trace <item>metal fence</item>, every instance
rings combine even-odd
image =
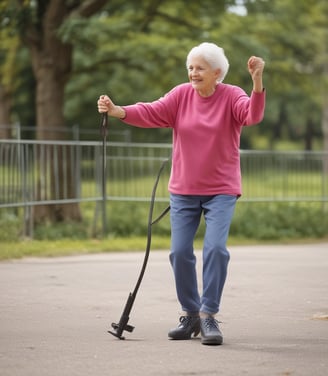
[[[40,205],[89,201],[102,201],[102,164],[103,150],[101,142],[10,140],[0,140],[0,208],[21,207]],[[286,152],[241,150],[241,164],[243,179],[243,194],[241,201],[247,202],[268,201],[295,201],[328,202],[328,174],[324,172],[328,157],[328,152]],[[106,147],[106,200],[148,201],[154,180],[163,160],[170,159],[171,144],[152,144],[117,142],[107,142]],[[167,185],[169,177],[170,162],[164,171],[157,189],[157,201],[168,201]]]

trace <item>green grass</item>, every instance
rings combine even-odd
[[[145,249],[146,243],[146,239],[141,237],[125,238],[96,239],[78,240],[63,239],[54,241],[44,240],[31,240],[27,239],[19,242],[5,242],[1,244],[0,257],[1,260],[27,257],[54,257],[98,253],[132,251],[140,251]],[[152,243],[154,248],[159,249],[168,249],[169,239],[154,238]]]
[[[18,259],[26,257],[57,257],[79,255],[119,252],[134,252],[139,251],[144,252],[146,248],[147,237],[119,237],[117,238],[78,240],[63,239],[55,241],[43,240],[23,240],[19,242],[5,242],[1,244],[0,255],[0,260]],[[259,240],[240,237],[229,237],[228,246],[258,245],[261,244],[300,244],[309,243],[328,242],[328,237],[319,239],[315,238],[297,239],[290,239],[288,238],[276,240]],[[162,250],[169,250],[170,246],[170,237],[152,236],[151,252]],[[195,242],[195,249],[202,249],[202,239],[198,238]]]
[[[266,172],[259,177],[255,178],[251,176],[244,176],[243,181],[243,194],[246,199],[257,198],[261,197],[270,199],[271,198],[296,198],[300,199],[304,197],[319,199],[323,194],[323,185],[322,176],[317,173],[289,173],[285,175],[270,174],[270,172]]]

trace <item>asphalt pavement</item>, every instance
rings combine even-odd
[[[220,313],[217,317],[224,336],[224,344],[220,346],[203,346],[199,337],[186,341],[173,341],[168,339],[167,331],[178,324],[179,308],[176,298],[173,276],[168,259],[169,251],[152,251],[144,278],[131,313],[129,324],[136,326],[132,333],[125,332],[126,340],[120,340],[107,333],[111,323],[119,320],[129,293],[133,291],[143,259],[143,253],[114,253],[56,258],[31,258],[0,262],[0,376],[170,376],[214,375],[233,376],[245,375],[260,376],[324,376],[328,375],[328,242],[319,244],[238,246],[230,246],[231,260]],[[201,278],[201,252],[197,251],[199,274]]]

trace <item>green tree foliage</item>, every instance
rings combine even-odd
[[[323,114],[327,106],[328,78],[327,74],[328,28],[328,3],[324,0],[261,0],[257,1],[244,1],[249,15],[245,18],[248,24],[248,36],[256,38],[261,44],[267,46],[268,58],[266,83],[270,97],[266,119],[271,127],[271,146],[274,146],[275,139],[286,137],[293,139],[303,139],[305,149],[311,149],[314,138],[321,138],[324,134],[326,141],[324,148],[328,151],[328,124],[325,123]]]
[[[243,134],[242,147],[254,147],[253,138],[260,134],[268,139],[265,147],[274,149],[276,141],[287,139],[303,142],[306,149],[312,149],[315,139],[320,140],[324,133],[323,112],[326,107],[325,102],[326,83],[327,13],[325,1],[267,0],[253,0],[241,2],[213,1],[201,2],[186,1],[130,2],[110,2],[101,15],[84,22],[77,20],[67,23],[62,30],[63,35],[75,42],[75,70],[67,88],[66,115],[71,122],[77,122],[87,127],[93,127],[96,120],[90,108],[100,93],[107,92],[120,104],[125,104],[155,99],[175,85],[186,80],[185,57],[188,50],[194,45],[205,40],[211,40],[223,46],[229,58],[231,69],[225,81],[243,86],[249,93],[251,84],[246,67],[247,58],[252,54],[263,56],[267,61],[265,82],[268,92],[268,104],[264,126]],[[159,136],[162,140],[169,140],[170,134],[166,131],[145,131],[132,129],[136,138],[156,140]],[[229,11],[229,6],[235,3],[245,3],[236,8],[238,13]],[[84,92],[84,97],[76,94]]]
[[[80,118],[81,111],[85,111],[83,118],[83,126],[92,127],[97,119],[90,109],[95,109],[96,98],[102,93],[109,93],[117,103],[124,104],[133,103],[137,101],[151,101],[161,96],[175,85],[187,80],[185,64],[186,53],[193,45],[207,39],[211,30],[218,27],[221,20],[224,16],[227,2],[221,1],[204,1],[201,7],[198,2],[176,1],[145,1],[110,2],[101,15],[85,22],[78,20],[71,20],[61,30],[62,35],[73,41],[75,47],[75,70],[67,89],[66,115],[73,123],[75,118]],[[145,131],[132,129],[136,137],[155,140],[159,137],[163,140],[170,140],[170,131],[156,131],[156,136],[152,130]],[[85,93],[83,106],[80,102],[81,98],[76,93]],[[122,127],[115,121],[114,126]]]
[[[324,122],[327,99],[327,2],[323,0],[259,0],[229,1],[219,0],[193,1],[177,0],[103,1],[103,6],[86,17],[76,9],[97,1],[66,1],[61,2],[66,11],[61,16],[53,33],[62,43],[72,47],[71,71],[61,74],[67,78],[64,97],[62,102],[63,120],[67,126],[78,124],[86,128],[96,128],[98,121],[95,106],[97,95],[108,92],[117,103],[125,104],[156,99],[176,84],[186,81],[185,58],[187,51],[196,44],[205,40],[211,40],[223,46],[229,58],[231,67],[226,82],[240,85],[250,92],[251,84],[246,68],[247,59],[252,54],[263,56],[267,63],[266,68],[265,83],[268,93],[268,103],[264,126],[243,134],[243,146],[256,146],[252,140],[261,134],[269,140],[265,147],[274,148],[276,141],[281,139],[304,140],[304,147],[311,150],[314,141],[327,133]],[[54,1],[1,1],[4,16],[1,27],[22,32],[32,23],[36,31],[42,32],[50,6]],[[132,129],[135,138],[167,141],[171,138],[168,131],[145,131]],[[15,74],[16,78],[27,76],[28,68]],[[16,117],[22,118],[23,107],[16,107]],[[27,37],[26,32],[20,48],[24,49]],[[29,66],[28,58],[19,59]],[[112,126],[122,129],[116,121]],[[33,80],[27,80],[25,87],[31,84]],[[2,66],[6,63],[1,59]]]
[[[18,75],[16,60],[16,56],[19,46],[19,39],[12,28],[8,24],[8,20],[4,16],[1,20],[0,29],[0,89],[0,136],[3,138],[10,138],[11,134],[10,129],[11,118],[12,100],[13,93],[17,87],[17,83],[15,79]],[[4,14],[8,5],[8,2],[0,2],[0,14]]]

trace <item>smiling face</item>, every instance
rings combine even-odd
[[[188,73],[189,79],[193,87],[201,96],[206,97],[211,95],[214,93],[216,85],[217,85],[217,81],[220,75],[220,69],[213,69],[209,63],[205,59],[200,56],[195,56],[190,58],[187,68],[188,68]]]

